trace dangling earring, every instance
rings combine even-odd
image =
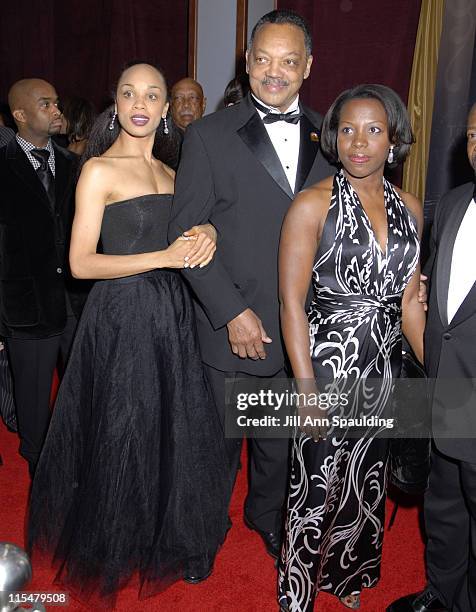
[[[387,162],[391,165],[394,161],[394,145],[391,145],[390,148],[389,153],[387,158]]]
[[[165,135],[167,135],[169,134],[169,130],[167,122],[167,117],[165,117],[163,118],[164,124],[164,130],[163,130]]]
[[[115,121],[117,114],[115,111],[112,117],[112,118],[108,127],[108,129],[112,131],[113,130],[115,125]]]

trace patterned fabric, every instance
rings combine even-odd
[[[313,299],[308,312],[311,354],[318,387],[325,380],[366,392],[366,404],[359,404],[359,414],[380,416],[392,389],[392,378],[399,376],[401,360],[401,300],[403,292],[416,268],[419,256],[419,245],[416,222],[391,184],[384,179],[384,192],[388,229],[386,251],[382,251],[358,196],[342,172],[335,175],[332,198],[313,270]],[[298,430],[293,442],[292,464],[285,537],[279,573],[279,596],[292,612],[312,611],[315,597],[321,589],[342,597],[375,585],[379,579],[384,523],[388,440],[375,436],[375,429],[359,438],[352,438],[341,432],[332,434],[317,443]],[[372,385],[370,379],[379,379],[379,383]]]
[[[27,156],[27,157],[36,171],[40,167],[40,163],[31,153],[31,151],[39,148],[34,145],[21,137],[17,133],[16,138],[18,143]],[[48,151],[50,155],[48,160],[49,166],[52,172],[53,176],[55,176],[55,159],[54,150],[51,139],[49,139],[47,144],[44,148]]]
[[[15,139],[15,134],[14,130],[8,127],[0,125],[0,148],[7,145],[14,137]]]

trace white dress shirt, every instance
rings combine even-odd
[[[295,187],[299,155],[300,141],[300,123],[294,124],[288,123],[284,121],[278,121],[274,123],[264,125],[280,161],[291,188],[294,193]],[[288,113],[292,112],[297,114],[299,111],[299,95],[296,99],[285,112]],[[262,119],[267,114],[258,109],[257,111]],[[279,109],[270,107],[272,112],[281,113]],[[266,106],[262,101],[256,98],[259,103]]]
[[[476,280],[476,201],[472,199],[464,216],[458,231],[453,249],[448,295],[447,310],[448,322],[452,322],[451,321]]]

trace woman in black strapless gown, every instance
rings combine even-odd
[[[71,265],[75,275],[97,278],[81,318],[68,366],[58,394],[50,428],[32,486],[28,532],[30,546],[52,553],[58,568],[57,581],[75,596],[87,600],[98,597],[113,605],[116,592],[135,574],[139,575],[141,596],[150,596],[180,577],[196,583],[210,572],[216,552],[225,537],[227,522],[225,457],[201,363],[191,299],[178,271],[169,269],[208,263],[215,247],[206,234],[195,231],[194,240],[180,239],[168,248],[167,227],[172,203],[173,173],[162,163],[150,157],[155,131],[167,111],[165,81],[156,69],[143,63],[125,70],[118,84],[118,113],[106,135],[114,142],[103,155],[90,160],[83,168],[77,191],[77,209],[71,245]],[[102,254],[87,245],[97,243],[99,228]]]

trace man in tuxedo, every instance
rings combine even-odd
[[[186,131],[178,173],[169,236],[171,241],[193,224],[211,222],[218,231],[218,248],[214,260],[205,268],[184,271],[195,293],[198,331],[205,370],[213,391],[219,417],[225,430],[225,380],[247,378],[250,388],[258,384],[258,377],[281,378],[288,376],[280,330],[278,292],[278,248],[282,222],[295,194],[334,172],[321,155],[319,144],[320,115],[303,106],[299,99],[299,90],[304,79],[308,77],[312,62],[312,41],[307,25],[301,17],[289,10],[276,10],[262,17],[253,30],[246,57],[251,93],[240,103],[217,112],[191,124]],[[288,439],[252,439],[250,443],[250,480],[245,506],[245,523],[261,536],[269,553],[276,558],[280,549],[282,514],[288,478]],[[239,462],[242,439],[226,439],[230,465],[230,496]]]
[[[13,375],[21,455],[28,461],[30,474],[33,475],[47,430],[50,415],[49,407],[52,379],[59,355],[64,366],[72,340],[83,296],[70,277],[68,262],[69,238],[72,221],[76,166],[74,162],[75,156],[55,145],[50,138],[61,129],[61,113],[58,107],[58,97],[53,85],[39,79],[23,79],[12,86],[9,93],[9,104],[18,129],[16,137],[0,150],[0,233],[0,334],[6,338],[8,355]]]
[[[476,202],[475,181],[452,190],[442,198],[436,210],[432,231],[432,241],[430,258],[425,270],[429,278],[429,294],[428,317],[425,333],[425,363],[428,376],[436,380],[433,396],[433,410],[434,436],[429,487],[425,497],[425,524],[427,535],[426,557],[428,584],[424,592],[403,597],[388,607],[387,612],[474,612],[476,608],[476,426],[475,399],[472,381],[476,376],[476,270],[475,266]],[[476,103],[469,113],[467,131],[467,151],[470,164],[476,173]],[[465,404],[469,411],[465,413]]]

